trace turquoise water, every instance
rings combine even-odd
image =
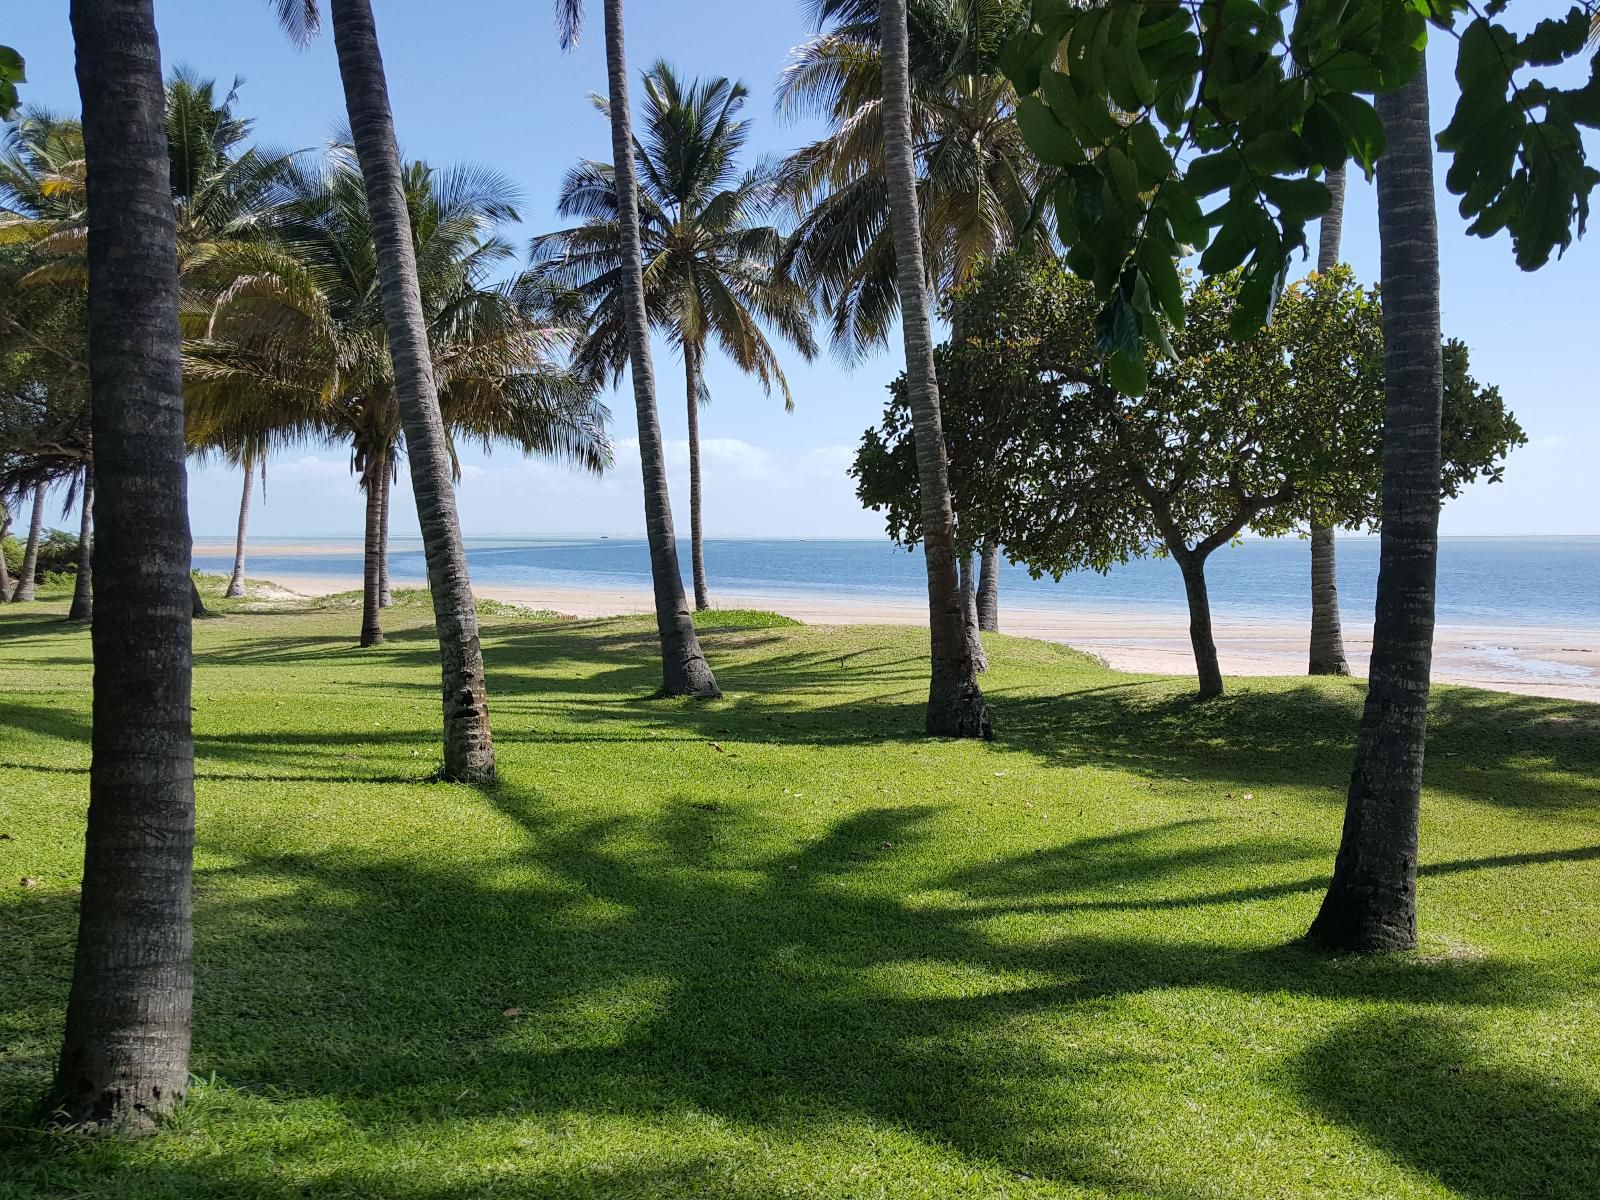
[[[1447,538],[1440,542],[1438,614],[1441,622],[1478,625],[1600,627],[1600,536],[1575,537]],[[926,595],[921,555],[878,540],[716,539],[704,545],[712,594],[828,595],[852,598],[914,598]],[[469,567],[475,584],[634,589],[649,587],[648,559],[643,539],[582,537],[468,538]],[[1214,609],[1229,616],[1302,617],[1309,595],[1309,543],[1293,539],[1247,542],[1215,552],[1207,569]],[[1002,603],[1016,606],[1097,610],[1182,609],[1184,600],[1179,572],[1170,561],[1155,559],[1128,563],[1105,576],[1075,575],[1060,581],[1031,579],[1023,568],[1002,564]],[[275,552],[271,538],[253,541],[248,564],[251,577],[338,576],[359,584],[362,563],[360,539],[297,539],[291,547],[318,546],[322,553],[292,553],[286,538]],[[1348,538],[1338,543],[1341,607],[1349,619],[1371,614],[1380,548],[1376,538]],[[422,583],[426,572],[419,542],[397,541],[391,551],[391,576],[397,584]],[[197,555],[194,565],[209,572],[231,570],[231,557]],[[687,540],[679,541],[687,578]]]

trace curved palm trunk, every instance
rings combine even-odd
[[[36,575],[38,548],[42,533],[45,498],[45,485],[41,483],[35,486],[28,535],[15,589],[11,598],[13,602],[32,602],[35,598]]]
[[[246,595],[245,578],[247,526],[251,500],[255,462],[254,454],[246,454],[243,463],[243,482],[237,523],[235,556],[231,577],[224,596],[231,599]]]
[[[1313,675],[1350,675],[1344,649],[1337,594],[1335,533],[1332,526],[1321,524],[1314,515],[1311,524],[1311,547],[1312,611],[1309,653],[1309,673]],[[1332,205],[1321,221],[1319,242],[1318,271],[1331,271],[1339,262],[1346,177],[1343,168],[1328,172],[1326,181],[1333,197]]]
[[[388,546],[391,510],[390,506],[393,480],[393,467],[387,466],[380,480],[380,529],[378,563],[378,605],[380,609],[391,607],[393,603],[389,579]]]
[[[1424,65],[1408,85],[1376,99],[1389,142],[1377,169],[1386,388],[1380,568],[1368,692],[1360,726],[1342,836],[1330,887],[1309,936],[1334,949],[1361,951],[1402,950],[1416,945],[1416,864],[1435,602],[1442,396],[1438,243],[1426,70]]]
[[[86,463],[82,483],[79,549],[74,591],[68,616],[69,620],[87,622],[92,621],[92,563],[94,483],[92,466]]]
[[[475,609],[453,491],[446,435],[439,408],[391,110],[370,0],[331,0],[332,27],[352,133],[368,196],[395,384],[425,552],[441,658],[444,726],[443,779],[480,782],[494,778],[494,759],[483,662]]]
[[[368,459],[366,478],[364,482],[365,516],[362,623],[358,645],[365,647],[382,644],[384,637],[381,626],[382,570],[384,540],[383,479],[389,470],[386,457],[374,455]]]
[[[977,583],[973,566],[973,556],[969,553],[958,556],[958,585],[962,602],[967,651],[972,659],[975,670],[980,673],[987,671],[988,665],[986,653],[982,644],[977,595]]]
[[[71,1122],[136,1132],[149,1129],[180,1100],[186,1089],[192,995],[191,884],[194,819],[190,614],[185,594],[190,577],[176,246],[159,52],[151,0],[71,0],[86,153],[88,209],[88,354],[96,483],[99,491],[98,614],[91,631],[94,660],[92,766],[79,925],[64,1042],[47,1103]]]
[[[625,56],[622,0],[605,0],[604,11],[609,103],[615,181],[622,238],[624,280],[623,293],[639,439],[648,542],[650,553],[656,614],[663,659],[663,694],[713,698],[722,694],[698,643],[683,587],[675,540],[658,415],[643,286],[642,255]]]
[[[980,567],[978,580],[977,605],[979,629],[986,632],[998,632],[999,599],[998,595],[999,545],[992,537],[983,541],[980,548]]]
[[[700,367],[699,348],[686,344],[684,352],[687,390],[687,414],[689,453],[692,575],[696,611],[705,611],[711,607],[704,563],[702,532],[702,492],[698,413],[703,385]]]
[[[925,729],[932,735],[992,738],[993,731],[966,633],[965,610],[958,585],[952,507],[929,320],[913,158],[905,0],[882,0],[879,11],[883,72],[883,119],[886,174],[919,480],[924,552],[927,572],[930,616],[931,676]]]

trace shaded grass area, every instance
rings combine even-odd
[[[425,605],[389,609],[387,644],[359,651],[348,610],[230,612],[196,625],[198,786],[196,1087],[172,1129],[140,1146],[98,1145],[24,1129],[48,1073],[64,1005],[88,779],[88,633],[65,625],[60,597],[0,618],[0,1005],[0,1197],[819,1197],[1594,1197],[1600,1164],[1600,709],[1580,704],[1441,688],[1433,718],[1421,877],[1423,951],[1390,959],[1325,958],[1296,943],[1318,904],[1335,846],[1361,688],[1348,680],[1237,680],[1226,700],[1196,705],[1188,681],[1117,675],[1061,647],[994,636],[986,681],[1001,737],[987,746],[920,737],[927,635],[908,629],[803,627],[707,613],[701,633],[727,696],[708,706],[646,699],[659,682],[649,618],[573,622],[486,614],[483,631],[502,782],[486,790],[423,783],[437,762],[437,658]]]

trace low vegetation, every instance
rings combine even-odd
[[[424,784],[438,764],[437,650],[428,606],[397,602],[383,647],[356,649],[345,611],[228,608],[197,624],[196,1086],[169,1129],[137,1143],[28,1129],[53,1065],[67,992],[89,782],[89,634],[64,622],[65,592],[0,614],[0,1196],[441,1200],[498,1196],[715,1197],[1545,1197],[1589,1200],[1600,1171],[1600,708],[1444,687],[1434,694],[1421,865],[1422,950],[1383,958],[1329,957],[1300,945],[1332,865],[1362,688],[1343,679],[1236,679],[1223,699],[1196,704],[1185,680],[1118,675],[1061,646],[989,635],[986,691],[1001,719],[993,744],[919,737],[927,690],[925,630],[805,627],[762,613],[699,614],[726,696],[712,703],[647,700],[660,682],[654,620],[483,619],[500,773],[492,788]]]

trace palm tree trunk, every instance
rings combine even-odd
[[[980,634],[979,612],[977,601],[977,583],[973,566],[973,557],[969,552],[959,555],[958,566],[958,585],[962,601],[967,652],[971,657],[976,671],[980,673],[987,671],[988,665]]]
[[[247,529],[252,490],[255,461],[254,455],[247,453],[243,461],[243,483],[237,523],[235,557],[231,578],[225,593],[226,598],[242,597],[246,594],[245,581],[246,549]]]
[[[998,592],[999,546],[995,538],[987,538],[981,543],[977,601],[979,628],[986,632],[998,632]]]
[[[696,611],[706,611],[711,607],[704,563],[702,524],[702,493],[698,411],[703,387],[700,369],[699,348],[686,343],[684,352],[686,373],[690,484],[691,546],[692,571]]]
[[[189,584],[191,547],[187,509],[176,246],[160,58],[151,0],[71,0],[86,156],[89,223],[87,320],[92,432],[100,509],[97,559],[100,611],[92,625],[93,677],[92,762],[78,933],[62,1050],[47,1104],[70,1122],[142,1133],[173,1108],[187,1089],[192,997],[191,888],[194,811]]]
[[[1198,693],[1201,700],[1223,695],[1224,687],[1214,638],[1207,586],[1204,574],[1205,557],[1183,548],[1175,549],[1169,546],[1169,552],[1179,565],[1184,582],[1190,621],[1190,638],[1197,669]]]
[[[13,602],[32,602],[35,598],[38,548],[42,533],[46,489],[44,483],[38,483],[34,489],[29,531],[15,589],[11,598]]]
[[[69,620],[87,622],[92,621],[92,562],[94,482],[92,465],[86,461],[82,480],[79,549],[74,591],[68,616]]]
[[[364,489],[365,503],[365,525],[362,621],[359,645],[365,647],[383,644],[384,639],[380,616],[382,584],[383,532],[383,493],[382,480],[388,471],[387,458],[377,455],[368,458]]]
[[[676,546],[657,408],[643,285],[642,252],[625,57],[622,0],[605,0],[604,11],[609,103],[615,184],[622,237],[624,279],[623,292],[640,449],[647,533],[651,562],[656,614],[663,659],[663,694],[713,698],[722,694],[698,643],[683,586]]]
[[[925,730],[931,735],[992,738],[993,731],[965,630],[965,614],[958,583],[952,507],[929,320],[913,157],[905,0],[882,0],[879,9],[883,79],[883,121],[886,176],[919,479],[924,553],[927,572],[930,619],[931,678]]]
[[[494,777],[494,758],[483,662],[475,609],[454,496],[446,433],[440,413],[416,269],[415,254],[385,76],[370,0],[331,0],[332,25],[350,125],[367,192],[395,384],[425,552],[441,658],[444,726],[443,779],[484,782]]]
[[[378,562],[379,579],[378,602],[380,609],[391,607],[393,603],[389,579],[388,547],[391,510],[390,506],[393,481],[393,465],[387,466],[380,480],[380,530]]]
[[[1311,520],[1312,608],[1308,672],[1313,675],[1350,675],[1343,646],[1341,623],[1337,596],[1335,531],[1314,513]],[[1333,196],[1332,205],[1320,222],[1318,271],[1331,271],[1339,262],[1346,177],[1342,167],[1328,173],[1326,182]]]
[[[1309,937],[1331,948],[1360,952],[1406,949],[1416,945],[1415,893],[1420,802],[1434,627],[1442,397],[1438,239],[1425,63],[1406,86],[1376,98],[1387,135],[1387,149],[1377,168],[1386,388],[1380,568],[1368,691],[1360,727],[1341,840],[1330,886]]]
[[[209,616],[209,612],[205,606],[197,585],[197,583],[191,571],[189,586],[191,613],[191,617],[200,617]]]
[[[3,544],[9,534],[12,521],[10,510],[0,504],[0,603],[9,602],[11,590],[11,582],[9,570],[3,551]]]

